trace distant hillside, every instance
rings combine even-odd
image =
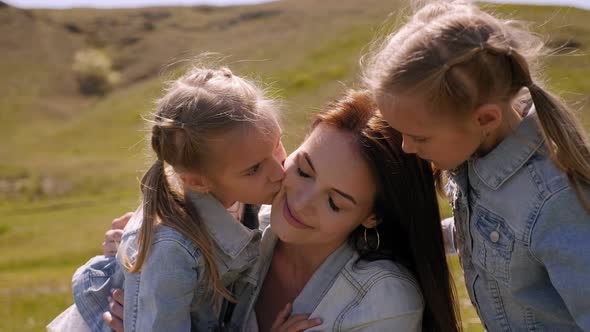
[[[288,102],[288,124],[295,127],[289,145],[293,147],[306,123],[293,120],[305,118],[310,106],[318,107],[342,88],[341,81],[350,83],[356,72],[358,59],[366,51],[365,47],[378,32],[390,12],[396,18],[399,10],[407,7],[404,1],[374,0],[360,2],[352,0],[337,1],[287,0],[262,5],[238,7],[209,7],[125,9],[121,10],[24,10],[6,6],[0,7],[0,92],[0,128],[7,143],[0,146],[0,196],[20,196],[19,191],[41,196],[99,190],[120,183],[119,175],[126,179],[139,165],[134,155],[140,150],[127,151],[139,138],[137,131],[141,129],[139,115],[150,110],[152,100],[158,95],[161,80],[173,76],[175,64],[206,51],[219,52],[230,57],[226,60],[237,72],[256,75],[273,86]],[[583,54],[590,40],[589,11],[541,7],[498,6],[492,8],[533,22],[542,33],[550,32],[553,45],[567,44],[579,51],[581,55],[552,58],[548,72],[558,87],[578,95],[573,99],[584,100],[590,90],[588,56]],[[72,71],[74,53],[86,48],[101,48],[112,58],[115,70],[120,71],[122,79],[115,91],[101,98],[82,96]],[[88,185],[89,176],[98,186]],[[20,179],[8,184],[7,177]],[[133,182],[123,181],[124,187]]]

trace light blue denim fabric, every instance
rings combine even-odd
[[[139,273],[130,273],[122,268],[122,250],[133,262],[138,248],[136,239],[143,217],[140,207],[131,218],[125,230],[117,257],[118,263],[112,258],[96,257],[87,263],[74,278],[76,303],[82,315],[94,331],[105,331],[109,329],[102,323],[101,314],[108,310],[107,296],[110,288],[124,286],[125,293],[124,306],[124,323],[126,332],[141,331],[220,331],[220,304],[207,300],[204,279],[206,272],[204,268],[204,259],[199,248],[175,229],[167,226],[158,226],[153,237],[150,252]],[[209,195],[190,193],[191,200],[196,206],[201,215],[212,240],[218,271],[225,286],[230,288],[236,280],[253,266],[259,254],[260,231],[248,229],[234,219],[218,201]],[[124,284],[119,277],[119,274],[124,275]]]
[[[389,260],[380,260],[371,262],[359,261],[359,255],[348,244],[344,244],[327,258],[317,270],[293,303],[293,314],[304,313],[311,313],[310,317],[323,319],[321,325],[310,330],[317,331],[421,331],[421,326],[424,304],[419,287],[413,276],[405,268]],[[238,303],[235,308],[230,323],[226,325],[227,330],[254,332],[258,330],[254,308],[261,287],[269,268],[277,238],[268,226],[264,231],[261,243],[261,257],[255,269],[249,274],[249,278],[242,278],[238,292]],[[262,208],[259,217],[262,225],[266,218],[262,215],[267,209]]]
[[[110,288],[123,288],[123,271],[113,256],[109,257],[100,255],[92,258],[85,264],[77,269],[72,279],[72,286],[75,304],[92,332],[112,332],[111,328],[102,320],[102,314],[109,310],[108,298],[110,295]]]
[[[551,161],[537,122],[537,115],[533,109],[514,132],[486,156],[468,161],[451,174],[449,186],[454,199],[455,234],[454,240],[460,256],[469,295],[488,331],[590,331],[590,214],[582,207],[565,174]],[[583,190],[586,200],[590,201],[590,190],[586,186]]]

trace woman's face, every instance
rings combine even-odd
[[[285,163],[285,175],[281,190],[273,201],[271,217],[272,231],[285,243],[327,246],[337,246],[344,242],[355,228],[362,224],[370,228],[375,224],[372,212],[376,189],[376,185],[369,166],[360,155],[351,134],[326,124],[319,124],[299,148],[288,157]]]

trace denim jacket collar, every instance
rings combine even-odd
[[[260,232],[255,230],[250,230],[237,221],[223,206],[220,202],[211,195],[194,192],[189,192],[189,197],[191,201],[197,208],[200,213],[212,239],[221,251],[232,259],[238,257],[248,244],[260,237]]]
[[[335,251],[327,257],[314,273],[301,292],[293,302],[293,313],[311,313],[320,302],[331,287],[336,278],[355,252],[353,248],[346,242]],[[272,260],[275,247],[278,241],[278,237],[273,233],[269,225],[264,231],[260,246],[261,254],[258,262],[256,268],[252,269],[246,279],[255,286],[261,286],[265,279]]]
[[[537,122],[537,115],[534,109],[531,109],[528,114],[522,121],[517,128],[515,132],[505,139],[496,147],[484,157],[470,160],[469,163],[477,177],[486,185],[491,189],[496,190],[521,168],[534,154],[543,144],[544,139]]]
[[[339,272],[344,268],[346,264],[351,258],[355,252],[353,248],[346,242],[330,255],[325,260],[314,273],[301,292],[293,302],[293,313],[313,313],[327,292],[329,291],[339,275]]]

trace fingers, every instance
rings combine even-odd
[[[291,317],[286,321],[283,327],[284,331],[289,332],[296,332],[305,330],[316,326],[321,324],[321,320],[316,318],[317,319],[308,319],[309,314],[300,314]]]
[[[287,305],[278,313],[276,318],[273,324],[272,325],[271,329],[276,329],[280,326],[287,320],[289,316],[291,311],[292,305],[291,303],[287,303]]]
[[[103,250],[103,255],[108,256],[115,256],[123,233],[123,229],[129,221],[133,214],[133,212],[129,212],[119,217],[114,219],[111,224],[111,228],[105,233],[104,240],[102,244]]]
[[[128,212],[123,215],[113,220],[111,226],[112,229],[123,229],[126,225],[133,214],[133,212]]]
[[[113,316],[110,312],[105,312],[102,317],[109,327],[110,327],[116,332],[124,332],[124,329],[122,320],[118,319],[119,318]]]
[[[123,230],[119,229],[115,229],[113,230],[108,230],[105,234],[105,238],[104,236],[105,242],[120,242],[123,232]]]
[[[123,230],[110,230],[105,233],[104,240],[102,244],[103,250],[103,255],[108,256],[115,256],[117,252],[123,232]]]
[[[278,314],[271,328],[271,331],[276,332],[296,332],[301,331],[317,326],[321,324],[321,319],[308,319],[310,314],[301,314],[290,316],[292,309],[292,304],[288,303]]]
[[[118,289],[113,289],[113,292],[112,290],[111,295],[112,299],[122,306],[123,306],[124,300],[124,291],[121,289],[120,289],[116,288]],[[121,317],[122,319],[122,316]]]
[[[113,316],[119,319],[122,319],[124,314],[123,311],[123,306],[121,306],[121,304],[111,299],[109,299],[109,310],[112,315]]]
[[[124,294],[123,290],[119,289],[112,289],[111,292],[111,297],[109,297],[109,308],[110,312],[105,312],[103,315],[103,319],[111,328],[117,332],[123,332],[124,330],[123,320],[124,314],[123,304]]]

